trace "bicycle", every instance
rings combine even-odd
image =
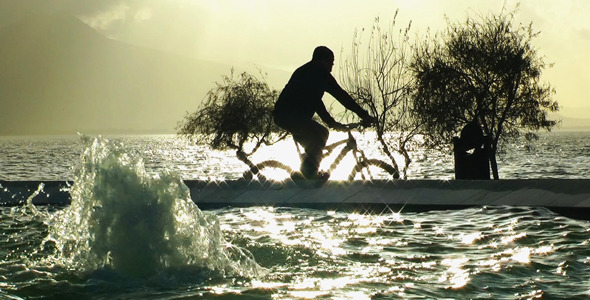
[[[328,174],[332,173],[350,151],[351,151],[356,162],[348,177],[348,181],[353,181],[359,173],[362,180],[369,180],[373,178],[370,169],[371,166],[378,168],[390,175],[392,179],[399,179],[399,174],[398,170],[388,163],[379,159],[371,159],[367,158],[363,150],[359,149],[356,139],[351,132],[360,127],[362,123],[352,123],[345,126],[348,136],[347,138],[328,145],[324,148],[323,158],[330,156],[335,149],[344,144],[344,145],[328,169]],[[255,176],[262,181],[267,181],[266,177],[260,171],[267,168],[272,168],[281,169],[292,175],[297,172],[287,165],[277,160],[267,160],[251,166],[243,173],[242,178],[248,180],[252,180]],[[302,159],[303,154],[298,143],[295,142],[299,156]]]

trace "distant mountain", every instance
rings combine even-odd
[[[549,115],[550,119],[559,121],[558,126],[554,129],[558,130],[562,130],[566,131],[570,130],[581,131],[590,131],[590,106],[562,106],[558,112]]]
[[[49,134],[75,134],[76,130],[85,133],[173,133],[177,122],[181,120],[186,111],[193,111],[220,75],[229,73],[230,66],[194,60],[154,50],[139,47],[108,39],[73,16],[62,14],[34,15],[7,26],[0,28],[0,135]]]
[[[556,128],[558,130],[567,130],[586,131],[590,131],[590,119],[584,118],[577,118],[561,117],[556,119],[560,121],[560,122]]]

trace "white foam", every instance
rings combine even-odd
[[[170,268],[195,267],[218,271],[225,275],[254,276],[262,271],[247,251],[229,244],[222,234],[217,217],[201,211],[190,198],[190,192],[177,173],[168,170],[152,177],[146,173],[142,159],[137,155],[127,152],[124,146],[101,138],[82,137],[85,148],[76,171],[74,183],[71,189],[71,205],[55,213],[49,221],[49,235],[45,242],[53,242],[59,251],[55,258],[60,265],[84,271],[90,271],[102,268],[111,268],[123,274],[133,276],[149,276]]]

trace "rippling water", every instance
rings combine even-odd
[[[49,230],[43,220],[54,210],[43,206],[39,215],[33,215],[24,208],[6,208],[1,209],[2,242],[0,251],[5,258],[0,265],[2,295],[29,298],[43,295],[75,297],[128,299],[201,297],[218,299],[222,296],[252,298],[305,298],[322,297],[346,299],[419,298],[522,298],[590,298],[590,226],[585,222],[564,218],[543,209],[505,207],[468,209],[456,211],[437,211],[425,213],[395,213],[369,214],[362,212],[326,211],[305,209],[260,207],[224,209],[206,212],[218,217],[228,242],[250,251],[258,264],[269,272],[256,277],[216,276],[198,268],[166,269],[150,277],[131,277],[106,269],[82,272],[58,265],[36,265],[50,253],[41,246]]]
[[[237,178],[244,169],[231,153],[211,152],[170,136],[112,137],[121,144],[100,139],[58,138],[4,138],[0,140],[0,180],[74,180],[72,205],[65,207],[36,207],[30,204],[19,207],[0,207],[0,298],[25,299],[43,298],[102,299],[234,299],[299,299],[482,298],[487,299],[590,298],[590,223],[561,216],[542,208],[518,207],[480,207],[460,210],[427,212],[343,210],[333,211],[275,207],[226,208],[201,212],[191,201],[180,179]],[[590,135],[586,133],[561,133],[554,135],[545,135],[535,144],[517,144],[502,157],[500,172],[503,178],[589,178]],[[415,159],[410,178],[452,178],[452,161],[447,154],[421,153]]]

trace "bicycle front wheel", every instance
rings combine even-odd
[[[399,179],[399,174],[398,170],[391,165],[381,160],[377,159],[369,159],[365,161],[358,163],[353,169],[350,174],[348,178],[349,181],[353,181],[358,174],[360,174],[362,179],[365,179],[364,174],[368,174],[368,179],[372,179],[373,175],[372,174],[376,171],[379,173],[384,173],[388,174],[388,179]]]

